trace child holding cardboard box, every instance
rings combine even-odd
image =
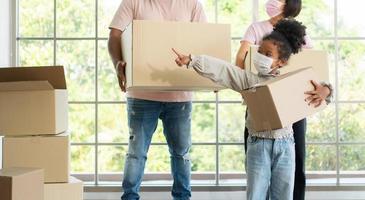
[[[282,20],[276,26],[272,32],[264,37],[254,58],[254,63],[259,75],[241,69],[222,60],[208,56],[203,55],[199,56],[183,55],[172,49],[178,57],[175,61],[179,66],[185,65],[189,68],[193,68],[197,73],[221,85],[239,92],[251,87],[258,83],[274,78],[278,75],[278,68],[285,65],[291,55],[299,52],[305,43],[305,26],[294,20]],[[294,140],[292,126],[288,126],[284,128],[270,131],[254,131],[251,125],[250,113],[247,118],[246,125],[249,130],[248,148],[246,160],[247,180],[247,199],[252,200],[265,200],[268,193],[272,199],[289,200],[293,198],[295,159]],[[313,84],[316,89],[306,93],[310,96],[305,100],[309,101],[314,98],[320,98],[325,99],[329,89],[320,85],[313,81]]]

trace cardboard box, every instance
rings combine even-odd
[[[38,136],[16,137],[4,137],[3,142],[3,168],[16,167],[31,167],[40,168],[44,169],[45,175],[45,183],[62,182],[67,182],[69,175],[69,136],[65,134],[54,136]]]
[[[68,102],[65,77],[63,67],[58,66],[52,67],[22,67],[0,68],[0,135],[12,136],[31,135],[58,134],[66,131],[68,127]]]
[[[44,181],[43,173],[43,169],[25,168],[9,168],[0,170],[0,199],[3,200],[42,200],[44,199],[43,195],[44,191],[43,181]]]
[[[321,110],[326,107],[325,103],[315,109],[314,106],[309,106],[305,99],[308,96],[303,93],[314,89],[309,80],[317,80],[315,72],[312,68],[304,68],[280,76],[276,78],[259,84],[253,88],[246,90],[242,92],[250,114],[253,124],[254,131],[274,130],[289,126],[293,123],[300,120]]]
[[[73,177],[70,177],[68,183],[53,183],[45,184],[44,187],[44,200],[83,200],[83,182]]]
[[[187,70],[183,67],[179,68],[175,62],[176,56],[171,49],[175,48],[183,54],[191,54],[198,55],[203,54],[217,57],[230,62],[231,60],[231,44],[230,25],[201,23],[181,22],[152,21],[134,20],[126,29],[122,35],[122,46],[123,58],[127,64],[126,72],[127,84],[127,90],[156,90],[177,91],[181,90],[185,91],[192,90],[218,90],[224,88],[201,76],[192,70]]]
[[[302,68],[308,67],[312,67],[318,77],[320,81],[329,81],[329,69],[328,54],[326,51],[320,50],[304,49],[297,54],[292,55],[289,60],[287,65],[280,69],[281,74],[285,74],[289,72],[295,71]],[[257,73],[255,66],[254,68],[253,60],[252,56],[254,52],[257,52],[259,46],[251,46],[246,57],[245,64],[251,72]]]

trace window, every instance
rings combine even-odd
[[[107,51],[108,26],[121,0],[18,0],[13,2],[16,11],[13,17],[18,22],[13,26],[16,30],[16,53],[12,64],[26,66],[64,65],[66,69],[70,104],[70,130],[72,143],[71,152],[71,163],[72,173],[92,185],[120,185],[125,157],[128,146],[128,131],[125,98],[118,86],[114,70]],[[306,166],[310,184],[328,183],[336,185],[365,183],[365,97],[364,93],[365,83],[365,28],[359,16],[365,4],[355,0],[303,0],[303,10],[298,19],[308,27],[308,32],[315,42],[315,48],[328,50],[330,58],[330,79],[335,89],[335,102],[322,112],[308,118],[307,143],[307,157]],[[226,90],[217,94],[199,92],[195,93],[192,121],[192,134],[193,146],[191,150],[193,178],[192,185],[244,185],[245,179],[243,136],[245,106],[241,106],[241,98],[239,94]],[[264,9],[265,0],[203,0],[204,8],[211,23],[230,23],[232,28],[232,60],[238,50],[241,36],[252,21],[267,19]],[[161,125],[159,125],[153,139],[143,185],[162,185],[171,183],[169,156]]]

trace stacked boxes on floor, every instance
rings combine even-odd
[[[0,135],[4,136],[2,143],[2,158],[3,170],[7,170],[17,168],[39,168],[44,170],[44,188],[42,187],[42,196],[46,200],[55,200],[65,196],[70,196],[69,200],[81,200],[83,191],[82,182],[69,176],[69,137],[67,133],[68,125],[68,105],[67,90],[63,66],[51,66],[49,67],[30,67],[0,68]],[[9,186],[16,193],[22,193],[25,188],[10,184],[11,182],[2,182],[1,180],[6,178],[0,174],[0,182]],[[3,193],[0,193],[0,199],[3,199]],[[34,182],[37,177],[33,175]],[[28,174],[23,171],[18,173]]]

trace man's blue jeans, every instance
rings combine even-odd
[[[268,194],[271,200],[292,200],[293,197],[295,162],[295,149],[294,138],[292,137],[281,139],[266,139],[249,136],[247,143],[246,172],[247,170],[247,200],[266,200]]]
[[[171,168],[173,179],[172,195],[175,200],[188,200],[191,196],[190,175],[191,165],[189,156],[189,152],[191,145],[191,120],[192,102],[162,102],[128,98],[127,103],[128,121],[130,134],[129,141],[129,146],[124,169],[123,186],[124,193],[121,200],[136,200],[140,198],[138,194],[143,177],[146,159],[152,136],[157,127],[158,119],[161,119],[163,123],[163,131],[167,141],[171,158]]]

